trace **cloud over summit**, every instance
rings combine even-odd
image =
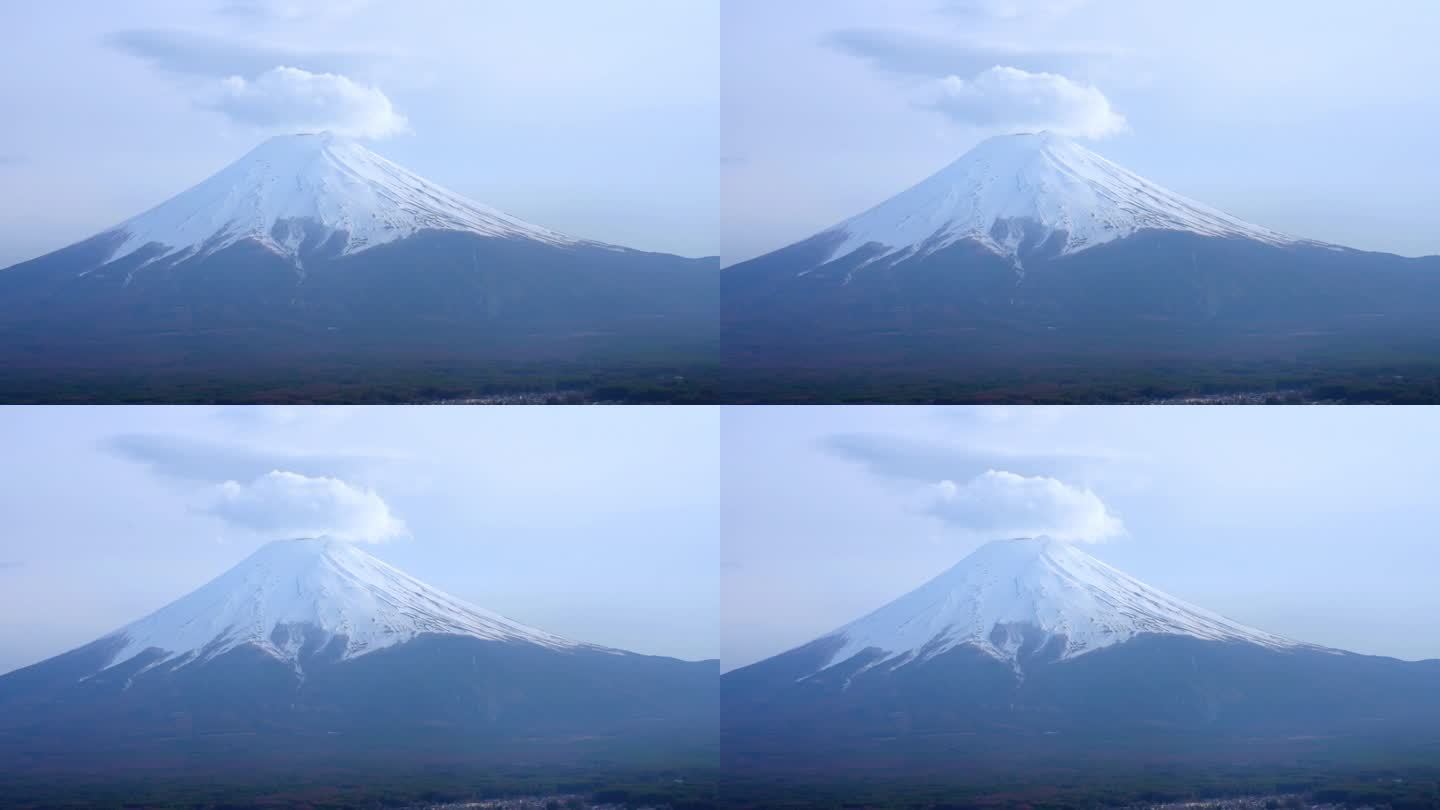
[[[1093,491],[1043,476],[1028,477],[1002,471],[990,470],[966,482],[943,480],[931,488],[928,512],[952,527],[975,533],[983,539],[1030,536],[1047,536],[1071,542],[1097,543],[1125,535],[1123,523]]]
[[[1063,135],[1098,139],[1124,131],[1128,127],[1125,118],[1114,110],[1106,96],[1094,86],[1075,82],[1059,74],[1031,72],[997,65],[968,80],[955,76],[944,77],[932,86],[929,98],[920,103],[959,123],[985,128],[1018,131],[1049,130]]]
[[[328,131],[351,137],[382,138],[410,130],[406,118],[397,112],[388,97],[376,87],[357,83],[342,75],[329,73],[312,73],[301,69],[282,66],[269,70],[250,80],[233,75],[221,81],[218,90],[206,105],[238,123],[273,132]]]
[[[408,532],[404,522],[394,515],[385,501],[373,490],[358,487],[336,478],[306,476],[276,469],[249,482],[227,481],[219,486],[216,498],[206,511],[229,524],[273,537],[329,536],[352,542],[379,543],[406,536]]]
[[[322,453],[286,452],[162,434],[123,434],[105,439],[99,447],[111,455],[139,465],[184,490],[195,511],[218,519],[232,527],[262,535],[266,539],[326,535],[353,542],[377,543],[409,535],[405,524],[376,490],[359,482],[374,477],[369,474],[394,459],[338,452]]]
[[[199,106],[222,114],[234,123],[269,133],[328,131],[352,137],[379,138],[410,131],[407,120],[378,86],[353,77],[368,75],[383,56],[365,51],[321,50],[226,38],[190,31],[160,28],[125,30],[110,35],[106,41],[111,46],[150,63],[155,68],[176,77],[182,90],[191,94]],[[242,3],[256,13],[304,9],[300,6]]]
[[[844,433],[827,436],[819,446],[830,455],[859,465],[872,475],[900,489],[911,506],[951,527],[983,540],[1045,535],[1066,541],[1095,543],[1125,535],[1124,523],[1085,482],[1116,462],[1107,452],[998,450],[936,440],[922,441],[880,434]],[[1007,423],[1023,418],[1022,433],[1033,428],[1036,421],[1059,419],[1059,412],[999,412],[986,431],[1013,430]],[[980,416],[985,412],[965,411],[966,419]]]
[[[994,132],[1049,130],[1074,137],[1101,138],[1126,130],[1126,121],[1097,86],[1080,78],[1118,54],[1105,49],[1065,43],[1016,42],[968,33],[964,36],[943,35],[926,30],[875,27],[838,30],[824,37],[824,44],[862,60],[895,80],[914,106],[939,112],[956,124]],[[992,19],[1018,19],[1034,12],[1041,16],[1057,16],[1075,3],[1024,4],[1005,0],[971,0],[942,9],[956,14]]]

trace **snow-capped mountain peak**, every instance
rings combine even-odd
[[[107,666],[119,665],[150,649],[164,652],[152,664],[178,660],[180,666],[207,660],[242,645],[251,645],[282,660],[298,662],[302,647],[310,649],[344,641],[343,658],[352,658],[428,634],[462,635],[487,640],[533,644],[555,649],[590,647],[530,627],[469,604],[424,584],[351,544],[324,538],[269,542],[222,575],[180,599],[106,637],[124,642]]]
[[[1003,256],[1018,258],[1022,245],[1048,244],[1066,255],[1150,229],[1186,231],[1207,236],[1247,238],[1281,246],[1302,241],[1246,222],[1158,186],[1062,136],[1045,132],[988,138],[948,166],[912,188],[823,233],[837,238],[831,261],[873,244],[883,248],[876,258],[907,252],[922,256],[963,240],[973,240]]]
[[[162,247],[151,259],[210,254],[244,239],[253,240],[283,256],[297,257],[302,243],[321,244],[335,238],[341,253],[353,253],[427,230],[463,231],[490,237],[518,237],[555,245],[577,244],[578,240],[523,221],[438,186],[381,157],[353,140],[327,133],[275,136],[196,186],[106,232],[118,238],[110,262],[154,244]]]
[[[1164,593],[1117,570],[1072,545],[1045,537],[990,542],[926,584],[823,638],[842,642],[825,667],[836,665],[870,649],[882,652],[870,665],[923,660],[966,644],[1001,660],[1016,663],[1023,648],[1030,651],[1049,644],[1061,661],[1116,644],[1143,634],[1181,635],[1216,641],[1241,641],[1278,649],[1300,646],[1294,642],[1238,623]]]

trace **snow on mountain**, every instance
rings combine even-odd
[[[283,256],[297,257],[307,223],[320,229],[320,243],[336,234],[344,234],[343,253],[353,253],[431,229],[469,232],[490,237],[519,237],[554,245],[576,245],[579,241],[472,201],[409,172],[351,140],[325,133],[273,137],[198,185],[106,232],[124,237],[108,260],[113,261],[155,243],[165,248],[154,259],[191,253],[206,256],[243,239],[252,239]]]
[[[998,659],[1016,664],[1022,643],[1030,650],[1045,643],[1063,644],[1058,655],[1063,660],[1123,642],[1143,633],[1181,635],[1216,641],[1241,641],[1278,649],[1301,646],[1289,640],[1245,626],[1156,590],[1070,545],[1045,537],[989,542],[930,582],[823,638],[844,640],[824,668],[838,664],[872,648],[884,654],[869,665],[927,659],[961,645],[970,645]]]
[[[844,237],[830,257],[831,261],[875,243],[885,248],[875,259],[908,250],[922,256],[962,240],[974,240],[1000,255],[1018,259],[1021,243],[1039,244],[1049,237],[1064,238],[1059,251],[1067,255],[1148,229],[1186,231],[1207,236],[1247,238],[1281,246],[1303,241],[1241,220],[1160,187],[1059,135],[1043,133],[1000,136],[987,139],[944,169],[910,189],[823,233]]]
[[[343,658],[352,658],[413,639],[423,633],[462,635],[488,640],[534,644],[557,650],[587,647],[486,611],[428,586],[350,544],[322,538],[270,542],[219,577],[178,600],[106,637],[125,641],[108,665],[112,667],[153,648],[165,653],[151,665],[179,659],[179,666],[210,659],[241,645],[252,645],[284,661],[297,662],[302,645],[311,648],[345,636]]]

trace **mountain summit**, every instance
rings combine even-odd
[[[329,244],[343,256],[429,230],[465,232],[485,237],[528,239],[555,246],[575,245],[581,241],[523,221],[449,191],[402,168],[352,140],[327,133],[273,137],[205,181],[146,212],[104,232],[118,243],[106,261],[114,261],[146,248],[147,262],[180,256],[203,257],[247,238],[282,256],[299,260],[302,243]]]
[[[349,543],[319,538],[270,542],[218,578],[156,612],[113,633],[105,639],[123,643],[106,668],[114,667],[150,651],[147,667],[168,664],[177,668],[211,660],[233,649],[247,645],[277,659],[299,665],[302,651],[332,647],[342,661],[432,634],[460,636],[490,641],[528,643],[555,650],[604,649],[572,642],[471,605],[420,582]]]
[[[1065,660],[1148,634],[1186,636],[1205,640],[1245,642],[1276,649],[1297,647],[1294,642],[1245,626],[1161,592],[1121,572],[1068,543],[1046,538],[1025,538],[989,542],[930,582],[818,640],[838,648],[826,666],[836,666],[866,652],[869,666],[897,666],[925,661],[960,646],[969,646],[1000,660],[1018,664],[1020,657],[1048,653],[1050,659]]]
[[[867,254],[873,260],[903,252],[919,258],[965,239],[974,240],[1000,255],[1018,259],[1022,245],[1034,246],[1050,243],[1062,256],[1148,230],[1172,230],[1214,237],[1246,238],[1281,246],[1302,241],[1246,222],[1162,188],[1060,135],[1045,133],[998,136],[985,140],[948,166],[912,188],[822,233],[839,241],[828,260],[836,260],[868,246],[880,246]]]

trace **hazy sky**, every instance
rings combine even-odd
[[[380,137],[366,142],[372,149],[436,183],[533,222],[581,237],[694,256],[718,253],[718,0],[484,0],[138,0],[121,4],[62,0],[45,3],[10,2],[0,8],[0,185],[0,268],[105,230],[193,185],[247,152],[269,133],[325,128]]]
[[[722,255],[728,264],[798,241],[878,203],[940,169],[989,134],[1047,128],[1086,138],[1081,143],[1157,183],[1257,223],[1302,237],[1409,255],[1440,254],[1440,164],[1431,158],[1440,116],[1434,80],[1440,69],[1433,33],[1440,28],[1440,5],[1426,0],[1395,0],[1380,6],[1332,0],[919,0],[725,0],[722,22]]]
[[[576,639],[643,652],[695,659],[716,657],[718,641],[718,410],[714,408],[588,408],[304,407],[298,408],[104,407],[0,408],[0,516],[0,673],[72,649],[157,609],[210,580],[270,539],[329,531],[352,539],[380,558],[451,594],[525,623]]]
[[[1046,532],[1083,543],[1086,551],[1153,586],[1247,624],[1307,642],[1410,659],[1440,658],[1440,591],[1434,587],[1440,564],[1440,502],[1433,487],[1440,478],[1440,410],[1429,408],[1299,407],[1294,408],[1192,407],[946,408],[865,406],[861,407],[731,407],[722,412],[722,665],[727,671],[821,636],[922,584],[988,540]]]

